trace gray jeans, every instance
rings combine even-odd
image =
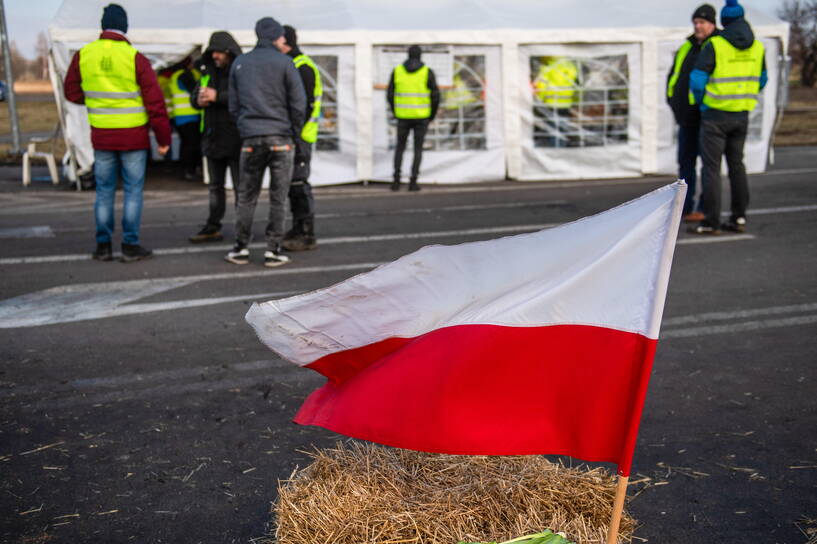
[[[236,221],[236,246],[247,247],[252,239],[252,225],[255,208],[261,191],[264,172],[269,168],[271,176],[269,190],[270,206],[265,234],[268,250],[276,250],[283,238],[285,223],[285,207],[293,169],[294,147],[292,138],[281,136],[258,136],[242,140],[239,181],[237,194]]]

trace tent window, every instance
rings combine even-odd
[[[585,58],[550,56],[530,56],[530,78],[533,97],[533,138],[535,147],[581,147],[606,146],[626,144],[628,140],[629,104],[629,79],[627,55]]]
[[[321,114],[319,125],[318,139],[315,145],[317,151],[338,151],[340,147],[340,141],[338,117],[337,83],[338,79],[338,55],[315,55],[311,57],[320,72],[323,89],[321,105]]]
[[[425,140],[424,149],[434,151],[482,150],[487,149],[485,96],[486,80],[486,60],[484,55],[453,55],[452,60],[453,64],[452,81],[446,85],[439,81],[441,100],[435,120],[430,124]],[[389,149],[396,147],[396,120],[389,116]]]

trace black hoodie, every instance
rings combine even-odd
[[[674,87],[673,97],[667,97],[667,101],[672,110],[677,123],[684,126],[692,126],[697,125],[700,121],[700,111],[698,106],[689,104],[689,76],[696,62],[701,50],[702,44],[692,34],[686,40],[691,44],[691,48],[684,60],[680,69],[678,77]],[[673,55],[673,61],[667,76],[667,86],[674,70],[675,55]],[[716,28],[711,36],[719,35],[719,31]]]
[[[211,55],[215,51],[227,52],[230,57],[230,64],[242,53],[241,48],[228,32],[220,31],[212,34],[209,44],[202,57],[196,64],[203,77],[210,76],[206,86],[216,90],[216,100],[204,109],[204,131],[202,135],[202,152],[204,156],[215,158],[239,158],[241,142],[237,128],[228,111],[229,97],[229,77],[230,65],[220,68],[216,66]],[[197,83],[191,94],[191,104],[198,109],[197,99],[200,87]]]
[[[428,76],[428,80],[427,84],[431,94],[431,113],[429,121],[435,118],[440,102],[440,93],[433,70],[429,69]],[[409,58],[403,64],[407,71],[411,73],[415,72],[425,65],[419,58]],[[387,100],[393,115],[394,113],[394,73],[392,70],[387,92]]]

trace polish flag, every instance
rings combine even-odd
[[[296,423],[320,426],[341,434],[386,445],[429,452],[488,455],[562,454],[585,460],[617,463],[620,475],[628,475],[657,340],[686,185],[678,181],[608,211],[548,230],[452,246],[432,245],[330,287],[297,296],[253,305],[245,317],[265,344],[286,359],[319,372],[329,380],[309,396],[295,417]]]

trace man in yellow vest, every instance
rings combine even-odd
[[[433,71],[421,61],[421,48],[417,45],[412,45],[408,50],[408,59],[392,71],[387,93],[387,99],[392,112],[397,120],[397,139],[394,158],[394,170],[391,190],[398,191],[400,187],[402,161],[409,133],[413,131],[414,148],[413,161],[408,191],[420,191],[417,180],[422,159],[423,144],[428,126],[436,115],[440,100],[440,94]]]
[[[699,143],[700,110],[690,98],[689,87],[689,75],[696,62],[703,44],[710,37],[717,34],[715,8],[708,4],[702,4],[692,14],[693,32],[675,53],[673,63],[667,78],[667,101],[672,110],[678,126],[678,139],[677,158],[679,169],[679,178],[686,181],[688,188],[683,208],[683,220],[687,222],[698,222],[704,219],[701,199],[696,200],[697,176],[697,163]]]
[[[192,93],[198,82],[198,72],[193,66],[192,59],[188,57],[179,65],[170,78],[169,87],[172,94],[172,120],[180,138],[179,160],[183,169],[183,178],[189,181],[197,179],[201,163],[200,121],[201,117],[200,111],[193,107],[191,101]]]
[[[99,39],[85,46],[74,55],[64,81],[64,94],[67,100],[87,107],[95,160],[94,171],[96,186],[95,218],[97,247],[91,256],[97,261],[112,261],[112,235],[114,228],[114,204],[116,187],[120,175],[123,181],[124,200],[122,224],[122,262],[128,262],[149,258],[153,253],[140,245],[140,229],[145,171],[150,142],[149,129],[153,130],[160,154],[165,155],[169,149],[171,132],[163,95],[149,61],[132,47],[125,36],[128,27],[126,10],[116,4],[111,4],[104,8],[102,19],[102,33]]]
[[[283,248],[289,251],[296,251],[313,249],[317,246],[314,223],[315,205],[311,186],[308,181],[309,177],[313,143],[317,141],[323,89],[319,70],[311,58],[304,54],[298,46],[296,30],[292,26],[283,25],[285,41],[280,45],[280,51],[291,58],[297,69],[302,81],[306,95],[307,105],[307,117],[300,134],[295,140],[295,154],[291,184],[288,194],[292,216],[292,228],[286,233],[282,242]]]
[[[575,62],[569,58],[557,56],[546,56],[542,58],[538,73],[533,83],[534,92],[537,99],[545,108],[540,107],[535,109],[544,116],[548,134],[545,140],[545,147],[564,147],[568,145],[568,138],[566,134],[569,128],[569,119],[571,115],[571,109],[576,100],[579,71]]]
[[[727,0],[721,11],[722,32],[705,43],[690,75],[690,88],[696,103],[701,109],[701,136],[702,178],[705,218],[696,226],[689,229],[692,234],[717,235],[723,230],[743,233],[746,228],[746,212],[749,201],[749,189],[743,158],[743,149],[747,133],[749,112],[755,108],[759,94],[767,82],[764,45],[756,39],[750,26],[744,19],[744,12],[737,0]],[[728,168],[731,196],[731,215],[728,221],[721,223],[721,159],[725,155]]]

